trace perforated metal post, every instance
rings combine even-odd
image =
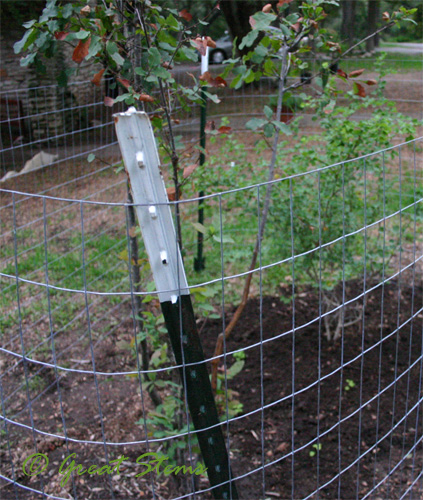
[[[189,290],[179,249],[164,183],[160,172],[159,159],[154,136],[150,121],[146,113],[130,108],[127,112],[114,114],[116,130],[122,155],[131,185],[131,189],[145,245],[175,358],[178,365],[186,365],[180,371],[186,392],[187,401],[214,496],[219,499],[238,499],[236,487],[231,480],[232,476],[223,433],[221,428],[203,352],[197,329]]]

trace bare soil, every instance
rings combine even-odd
[[[372,490],[372,498],[399,499],[410,486],[411,498],[420,499],[423,492],[421,481],[412,486],[422,469],[422,416],[421,412],[422,382],[422,283],[415,276],[414,292],[410,276],[400,282],[391,282],[368,293],[363,323],[346,328],[342,339],[329,343],[323,336],[319,320],[302,327],[319,316],[319,298],[316,290],[306,289],[298,292],[295,298],[295,315],[292,303],[287,305],[280,298],[291,297],[291,289],[281,290],[280,296],[251,299],[227,346],[227,350],[246,349],[246,364],[242,372],[229,383],[244,406],[242,414],[228,426],[233,471],[237,477],[246,475],[236,483],[242,498],[317,498],[316,488],[320,498],[335,499],[362,498]],[[177,483],[173,477],[134,478],[140,470],[136,458],[148,449],[143,445],[107,446],[108,461],[123,454],[128,457],[121,469],[121,476],[76,476],[74,491],[71,480],[63,489],[58,482],[63,478],[57,472],[61,462],[71,453],[76,453],[77,463],[103,465],[107,463],[102,439],[115,442],[141,441],[144,437],[142,426],[135,423],[152,408],[146,394],[142,399],[138,379],[121,376],[97,376],[98,394],[92,375],[69,373],[57,382],[53,370],[44,370],[42,377],[45,384],[53,383],[41,397],[33,400],[31,410],[34,426],[48,433],[63,434],[61,410],[65,418],[67,436],[73,439],[96,441],[100,444],[80,444],[35,434],[37,451],[48,455],[50,463],[41,485],[39,478],[29,478],[22,473],[23,459],[36,451],[31,430],[9,427],[15,477],[21,484],[66,498],[75,493],[77,498],[108,499],[153,498],[153,482],[156,498],[171,498],[190,491],[190,483]],[[98,371],[115,372],[134,370],[134,358],[124,345],[131,339],[129,319],[94,353]],[[202,334],[206,355],[211,356],[222,322],[216,321],[205,324]],[[34,493],[17,490],[3,481],[0,498],[39,498]],[[22,380],[23,368],[21,363],[3,381],[6,394]],[[1,448],[2,470],[7,477],[13,477],[7,445]],[[13,418],[31,427],[29,408]],[[348,283],[345,296],[359,293],[362,283]],[[12,406],[21,408],[26,398],[22,391]],[[79,369],[92,370],[91,362],[78,364]],[[97,395],[101,402],[103,430],[100,423]],[[207,488],[207,478],[201,478],[198,487]],[[78,352],[67,354],[72,361]],[[210,498],[209,493],[195,497]]]

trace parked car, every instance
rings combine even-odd
[[[232,54],[232,40],[228,32],[224,35],[216,40],[216,48],[210,49],[209,54],[209,64],[221,64],[225,59],[229,59]]]

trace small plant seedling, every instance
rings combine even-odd
[[[309,454],[310,457],[314,457],[316,454],[318,450],[319,452],[322,448],[322,444],[320,443],[318,444],[313,444],[312,446],[313,450],[310,451]]]
[[[344,387],[345,391],[349,391],[349,390],[354,388],[356,386],[355,382],[351,379],[346,379],[346,386]]]

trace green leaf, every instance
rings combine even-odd
[[[87,161],[90,163],[95,160],[96,156],[92,153],[90,153],[87,158]]]
[[[266,105],[263,109],[265,116],[270,120],[273,116],[273,111],[270,107]]]
[[[255,79],[255,75],[254,71],[250,68],[244,76],[243,78],[245,82],[246,83],[248,84],[253,82]]]
[[[89,37],[90,36],[90,32],[84,30],[80,30],[80,31],[75,33],[74,36],[76,39],[83,40]]]
[[[62,10],[62,15],[64,19],[66,19],[70,17],[72,15],[73,11],[73,5],[71,4],[65,4]]]
[[[259,34],[259,31],[255,30],[252,30],[244,37],[239,47],[240,50],[242,50],[246,47],[251,47],[255,41]]]
[[[26,32],[22,39],[14,44],[14,53],[17,54],[19,53],[23,50],[27,50],[28,47],[35,41],[38,36],[38,32],[35,28],[31,30]]]
[[[245,361],[243,360],[239,360],[232,364],[232,366],[227,370],[226,374],[226,378],[229,380],[233,378],[242,371],[243,367],[244,367]]]
[[[96,56],[101,49],[102,49],[101,38],[95,35],[91,38],[91,42],[89,48],[87,57],[84,59],[87,60],[91,58],[91,57]]]
[[[192,224],[197,231],[203,234],[207,234],[207,230],[206,227],[202,224],[197,222],[193,222]]]
[[[161,62],[161,55],[159,51],[156,47],[151,47],[148,51],[148,62],[150,66],[159,66]]]
[[[263,129],[264,135],[269,138],[273,136],[275,130],[273,125],[270,123],[266,123],[266,124]]]
[[[269,13],[265,13],[260,11],[258,12],[252,16],[255,22],[254,26],[254,30],[264,30],[270,26],[270,25],[277,17],[276,15]]]
[[[217,104],[221,102],[217,95],[203,90],[203,93],[211,100],[215,103]]]
[[[179,56],[181,52],[186,59],[196,62],[197,62],[198,59],[197,52],[194,48],[186,47],[187,46],[183,46],[179,49],[178,54]],[[174,50],[173,48],[172,51]]]
[[[267,122],[268,124],[267,120],[258,118],[252,118],[245,125],[247,129],[254,130],[258,130],[256,129],[263,127]]]
[[[33,20],[23,23],[23,27],[25,27],[27,29],[31,28],[36,22],[36,20]]]
[[[23,67],[25,67],[34,62],[35,62],[37,54],[36,53],[33,53],[29,54],[20,60],[20,65]]]
[[[291,31],[286,25],[282,24],[281,23],[280,28],[284,36],[289,37],[293,36]]]
[[[172,14],[168,14],[170,15],[166,18],[166,21],[169,27],[176,28],[174,29],[178,30],[180,25],[179,24],[178,22]]]
[[[152,75],[153,75],[164,80],[165,81],[169,81],[169,82],[173,81],[173,79],[171,73],[161,66],[157,66],[153,68],[152,69]]]
[[[275,67],[274,63],[272,59],[267,59],[264,64],[264,68],[265,74],[269,75],[274,73],[274,69]]]
[[[125,61],[123,57],[117,52],[113,54],[111,54],[111,57],[116,63],[117,64],[121,66],[123,65]]]
[[[111,41],[108,41],[106,45],[107,52],[111,55],[116,54],[114,53],[118,52],[118,48],[115,42]]]
[[[286,135],[292,135],[292,132],[290,128],[286,123],[275,120],[276,121],[272,121],[273,125],[279,129],[280,131]]]
[[[234,240],[229,236],[213,235],[212,237],[216,242],[221,243],[234,243]]]

